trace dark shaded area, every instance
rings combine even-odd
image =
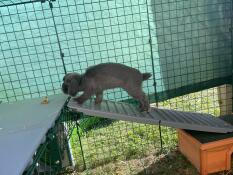
[[[224,134],[214,133],[204,132],[196,131],[184,130],[191,135],[200,142],[203,143],[207,143],[220,140],[224,139],[231,138],[233,137],[233,132]],[[233,124],[233,115],[226,115],[224,116],[220,116],[221,119],[231,124],[232,126]]]
[[[85,132],[87,132],[93,129],[96,129],[106,127],[111,124],[111,123],[115,121],[116,120],[111,119],[96,117],[88,116],[84,116],[86,117],[81,118],[79,122],[80,128]]]
[[[157,93],[158,98],[158,102],[164,101],[169,99],[184,95],[191,93],[197,92],[205,89],[209,89],[210,88],[219,86],[225,84],[231,84],[232,82],[232,76],[227,76],[229,77],[219,78],[203,82],[198,83],[191,85],[184,86],[179,88],[173,89],[168,90],[160,92]],[[149,97],[151,103],[152,103],[156,102],[155,95],[156,94],[150,94]]]

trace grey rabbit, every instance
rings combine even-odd
[[[142,89],[142,82],[150,78],[152,74],[148,73],[142,73],[138,70],[119,63],[102,63],[88,68],[84,74],[73,73],[69,73],[64,76],[63,80],[62,89],[63,93],[67,94],[73,97],[75,97],[78,92],[83,91],[83,94],[80,96],[73,99],[80,104],[84,103],[88,99],[92,96],[96,94],[95,104],[101,104],[103,97],[103,91],[109,89],[118,88],[122,88],[127,91],[129,95],[136,99],[140,101],[140,107],[141,111],[149,111],[149,102],[145,94]]]

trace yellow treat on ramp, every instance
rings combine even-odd
[[[41,104],[48,104],[49,102],[47,95],[41,102]]]

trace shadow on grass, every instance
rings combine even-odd
[[[180,175],[198,175],[198,173],[197,171],[191,164],[178,150],[173,150],[175,151],[172,151],[167,154],[162,154],[152,163],[141,171],[136,174],[137,175]]]
[[[163,154],[159,156],[157,160],[156,160],[148,166],[146,167],[141,171],[137,173],[134,174],[137,175],[199,175],[199,173],[195,167],[177,150],[175,150],[165,155]],[[216,173],[212,173],[211,175],[233,175],[232,169],[228,171],[224,171]],[[233,166],[233,161],[232,163],[232,168]]]

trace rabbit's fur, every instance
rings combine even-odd
[[[121,64],[115,63],[102,63],[88,68],[84,74],[73,73],[69,73],[65,75],[63,79],[62,90],[65,94],[75,97],[78,92],[83,91],[83,93],[81,96],[74,98],[80,105],[92,96],[96,95],[95,103],[98,104],[102,102],[103,96],[103,91],[109,89],[118,88],[122,88],[127,91],[129,95],[136,99],[140,101],[140,107],[142,111],[149,111],[149,103],[147,98],[145,94],[142,89],[142,82],[150,78],[151,74],[149,73],[142,73],[138,70]]]

